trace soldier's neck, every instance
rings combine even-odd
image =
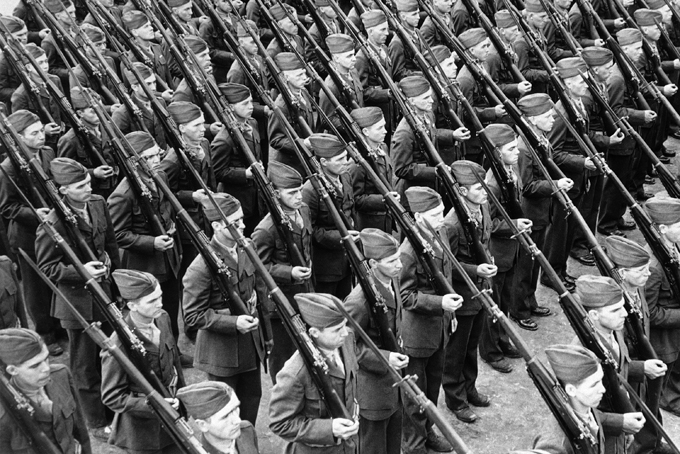
[[[366,141],[369,146],[371,149],[375,149],[382,146],[382,142],[378,142],[374,141],[367,137],[366,136]]]
[[[142,315],[135,311],[130,311],[130,317],[135,324],[137,326],[141,326],[148,325],[153,322],[153,318]]]
[[[201,143],[201,142],[196,140],[190,139],[183,135],[182,137],[186,145],[191,149],[195,149],[200,147]]]
[[[387,287],[391,284],[392,280],[392,278],[382,273],[378,268],[373,268],[373,273],[376,279],[385,286]]]
[[[593,321],[593,325],[596,331],[599,332],[609,343],[609,340],[614,331],[603,326],[599,323],[595,321]]]
[[[137,44],[144,50],[149,50],[151,46],[151,41],[144,39],[138,36],[135,39]]]
[[[468,199],[467,197],[463,197],[464,202],[471,211],[476,212],[481,211],[481,205],[473,202]]]
[[[87,205],[87,203],[76,202],[71,199],[70,197],[66,196],[64,198],[70,206],[71,206],[77,210],[82,210],[86,209]]]
[[[215,438],[211,433],[205,433],[204,436],[207,441],[214,447],[221,452],[231,452],[234,447],[236,440],[232,439],[225,439]]]

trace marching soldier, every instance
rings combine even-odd
[[[78,224],[76,228],[85,240],[90,251],[94,254],[95,260],[90,260],[78,246],[65,222],[55,210],[50,211],[46,219],[77,253],[91,277],[99,282],[106,293],[111,297],[111,272],[120,267],[120,262],[114,229],[105,199],[92,193],[91,178],[86,168],[79,163],[68,158],[55,158],[50,164],[52,177],[65,201],[77,217]],[[55,297],[52,302],[52,314],[61,321],[61,326],[67,330],[69,341],[70,365],[89,427],[95,430],[96,436],[101,436],[107,425],[107,417],[101,399],[101,371],[99,359],[99,348],[86,332],[63,300]],[[37,262],[43,272],[53,281],[87,321],[101,322],[105,320],[101,309],[85,286],[87,279],[81,277],[41,224],[38,228],[35,243]],[[112,327],[105,325],[104,330],[109,331]]]
[[[39,19],[36,16],[25,0],[19,0],[14,9],[11,16],[2,16],[5,17],[13,17],[22,20],[25,24],[28,30],[28,41],[37,45],[40,46],[41,42],[50,32],[49,28],[43,28],[44,23]]]
[[[222,83],[227,81],[227,74],[234,61],[234,56],[227,46],[221,34],[221,27],[210,20],[205,20],[200,24],[199,31],[199,36],[208,44],[213,70],[213,74],[218,83]],[[227,27],[232,35],[236,36],[233,24],[237,23],[237,19],[233,13],[232,8],[240,9],[243,4],[241,0],[221,1],[214,2],[215,6],[215,10],[222,21]]]
[[[169,71],[167,59],[160,44],[155,42],[155,32],[149,19],[143,12],[136,10],[126,12],[122,17],[122,20],[134,41],[134,44],[146,55],[150,58],[153,63],[153,72],[161,78],[170,88],[174,88],[176,84]],[[134,54],[131,53],[130,58],[135,61]]]
[[[391,39],[388,46],[388,54],[392,64],[392,72],[394,81],[398,82],[405,77],[413,75],[420,70],[417,65],[414,57],[403,42],[398,34],[394,34]],[[417,42],[416,29],[420,20],[420,14],[418,2],[415,0],[397,0],[393,3],[396,5],[398,19],[409,35],[416,42],[416,46],[420,46]]]
[[[22,85],[19,77],[15,72],[11,64],[5,55],[0,56],[0,101],[11,107],[11,99],[15,91]],[[2,24],[0,31],[4,35],[6,30],[21,44],[26,45],[28,38],[28,31],[24,22],[20,19],[10,16],[1,16],[0,21]],[[18,110],[18,107],[13,110]],[[31,65],[26,66],[31,67]]]
[[[269,409],[270,429],[286,442],[285,451],[305,453],[352,454],[357,452],[357,435],[359,428],[359,421],[331,416],[299,353],[296,352],[286,363],[277,376],[277,382],[272,391]],[[335,305],[336,297],[322,293],[300,293],[295,296],[303,320],[309,327],[308,331],[312,341],[322,354],[329,370],[327,376],[332,386],[350,414],[356,415],[359,410],[356,403],[358,366],[355,351],[353,334],[346,326],[346,321]]]
[[[399,454],[401,450],[402,417],[400,393],[393,385],[393,378],[379,361],[375,358],[375,354],[361,341],[357,340],[357,359],[359,364],[357,398],[360,410],[359,439],[359,451],[380,454]],[[360,234],[365,256],[369,261],[376,284],[377,291],[385,300],[389,328],[399,341],[401,332],[402,306],[399,278],[402,268],[398,242],[389,234],[377,229],[366,228]],[[381,346],[381,334],[375,329],[372,312],[361,286],[357,285],[344,302],[347,311],[371,337],[377,346]],[[409,364],[409,357],[402,353],[383,350],[383,354],[388,357],[390,364],[398,371]]]
[[[200,443],[208,452],[216,454],[228,454],[232,453],[245,454],[259,454],[257,439],[254,427],[250,422],[241,420],[239,413],[240,402],[233,389],[224,383],[216,381],[208,381],[194,384],[180,389],[177,395],[186,408],[188,415],[192,417],[200,434]]]
[[[169,0],[168,5],[171,9],[173,16],[184,30],[185,34],[200,37],[199,25],[208,19],[204,16],[197,18],[193,18],[193,4],[192,0]]]
[[[453,0],[437,0],[432,2],[432,11],[438,14],[449,31],[455,35],[458,36],[465,28],[458,30],[454,30],[454,24],[452,14]],[[429,46],[442,45],[446,45],[447,42],[439,30],[433,18],[427,16],[420,27],[420,31],[423,37]]]
[[[194,36],[187,36],[185,39],[188,50],[192,53],[198,64],[207,75],[211,78],[213,69],[210,58],[209,49],[206,42],[199,38]],[[198,101],[192,90],[191,86],[184,76],[184,75],[178,68],[173,71],[173,76],[177,78],[178,82],[175,89],[172,100],[173,102],[180,101],[190,102],[196,104]],[[176,61],[170,56],[172,62]]]
[[[297,10],[291,5],[283,3],[278,3],[271,7],[269,12],[275,21],[279,29],[284,35],[288,41],[301,55],[305,55],[304,41],[298,33],[298,25],[290,18],[298,16]],[[271,39],[267,47],[267,53],[273,58],[284,50],[281,43],[276,39]],[[250,1],[248,5],[258,3],[255,1]]]
[[[60,78],[63,87],[70,87],[69,78],[69,72],[65,63],[60,56],[57,50],[60,46],[57,41],[56,37],[50,33],[41,41],[41,46],[45,51],[48,57],[49,67],[49,71]],[[70,0],[44,0],[44,6],[59,22],[60,26],[69,32],[75,24],[75,7]]]
[[[208,201],[203,202],[204,215],[214,231],[210,244],[229,269],[228,285],[242,301],[249,313],[237,316],[233,310],[235,302],[225,298],[221,292],[203,256],[197,256],[187,270],[183,282],[183,296],[184,322],[190,327],[198,330],[193,366],[207,373],[209,379],[226,383],[234,389],[242,404],[241,411],[243,418],[254,425],[256,420],[262,391],[261,386],[260,362],[264,360],[264,346],[256,306],[260,297],[256,292],[257,278],[254,266],[229,231],[220,214],[221,209],[227,218],[242,234],[245,228],[241,206],[236,198],[228,194],[217,193],[214,197],[217,208]]]
[[[162,291],[156,278],[148,272],[129,270],[115,270],[113,277],[129,311],[122,321],[141,342],[146,352],[145,357],[155,375],[168,390],[172,397],[165,398],[173,407],[178,408],[178,402],[175,396],[177,390],[183,387],[185,383],[180,362],[180,354],[172,333],[170,319],[167,312],[162,309]],[[129,453],[177,453],[181,451],[170,436],[162,426],[160,421],[148,405],[146,397],[138,385],[131,381],[116,359],[107,352],[102,352],[102,380],[101,399],[108,408],[115,412],[109,443],[124,449]],[[110,339],[116,347],[122,348],[123,344],[115,332]]]
[[[266,172],[274,188],[278,203],[290,219],[295,244],[305,260],[304,266],[294,265],[290,253],[287,249],[287,244],[278,232],[271,213],[267,214],[254,230],[252,238],[257,248],[258,255],[290,303],[294,304],[294,296],[299,293],[307,293],[313,291],[312,274],[312,236],[313,230],[310,209],[302,200],[303,177],[294,169],[277,161],[271,161]],[[268,307],[274,344],[269,357],[269,366],[272,382],[276,384],[276,375],[295,351],[295,347],[283,324],[280,316],[272,307]]]
[[[314,0],[314,4],[318,9],[318,13],[328,30],[328,36],[342,32],[337,20],[337,13],[329,4],[330,0]],[[305,54],[305,61],[314,68],[321,77],[327,76],[327,71],[315,53],[314,48],[310,43],[306,43]],[[319,28],[318,24],[313,23],[309,29],[310,36],[328,56],[330,55],[325,38],[327,36]]]
[[[59,364],[51,365],[49,361],[50,354],[41,337],[33,331],[23,328],[10,328],[0,330],[0,363],[4,365],[2,373],[9,375],[9,382],[28,399],[35,412],[33,417],[38,425],[53,444],[64,454],[91,454],[92,450],[83,413],[70,371],[66,366]],[[35,452],[35,446],[12,417],[9,409],[0,404],[0,425],[3,429],[0,433],[0,451],[7,453],[26,454]]]

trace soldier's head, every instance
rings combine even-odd
[[[419,23],[420,19],[420,15],[419,6],[417,0],[395,0],[396,6],[398,13],[399,18],[402,23],[411,28],[415,28]]]
[[[387,134],[386,123],[382,110],[378,107],[373,106],[354,109],[350,114],[361,130],[363,135],[371,145],[376,146],[383,143]]]
[[[568,10],[571,6],[572,4],[571,0],[555,0],[555,6],[563,10]]]
[[[679,244],[680,242],[680,200],[675,198],[667,197],[660,197],[656,196],[649,200],[645,203],[645,207],[653,222],[657,224],[660,232],[669,242]]]
[[[400,258],[399,245],[398,241],[391,235],[379,229],[371,228],[365,228],[360,232],[360,236],[363,247],[365,257],[369,260],[369,264],[378,278],[384,282],[390,280],[399,276],[402,269],[402,263]]]
[[[50,378],[50,371],[49,352],[42,338],[34,331],[23,328],[10,328],[0,330],[0,362],[6,366],[6,371],[21,388],[27,390],[38,390],[47,384]]]
[[[398,84],[403,93],[414,107],[421,112],[431,112],[433,107],[434,101],[432,97],[432,90],[426,78],[420,75],[404,77]]]
[[[356,59],[353,40],[349,35],[338,33],[327,36],[325,40],[333,61],[340,71],[347,73],[355,67]]]
[[[291,211],[300,209],[302,205],[302,195],[303,179],[297,170],[289,166],[278,161],[270,161],[267,171],[268,177],[275,189],[274,193],[285,211]]]
[[[311,135],[308,139],[310,145],[318,159],[324,173],[332,177],[337,177],[348,171],[350,162],[345,144],[336,136],[332,134],[322,133],[316,133]]]
[[[8,117],[9,122],[17,132],[24,143],[28,148],[34,151],[38,150],[45,145],[45,133],[44,126],[37,115],[27,110],[18,110]]]
[[[588,93],[588,87],[581,74],[586,74],[588,68],[584,60],[579,57],[570,57],[560,60],[556,65],[558,74],[571,94],[578,97],[585,97]]]
[[[216,3],[218,10],[225,13],[229,13],[233,12],[234,8],[239,12],[244,3],[242,0],[217,0]]]
[[[12,36],[14,38],[22,44],[26,44],[28,41],[28,31],[26,26],[23,20],[19,18],[12,16],[0,16],[0,21],[2,24],[0,27],[0,31],[4,33],[9,32]]]
[[[100,125],[100,119],[90,101],[96,102],[100,102],[100,98],[99,95],[89,88],[74,87],[70,91],[71,102],[76,113],[85,124],[93,127]]]
[[[623,292],[617,283],[611,278],[607,276],[583,275],[576,280],[576,295],[587,312],[589,317],[596,329],[606,333],[623,329],[627,313],[624,305]]]
[[[591,72],[599,83],[605,83],[609,78],[611,76],[614,65],[613,54],[609,49],[601,47],[590,46],[583,49],[581,56],[588,66]]]
[[[50,11],[61,24],[67,27],[69,27],[76,24],[76,10],[74,4],[69,0],[44,0],[44,5],[48,11]]]
[[[650,0],[646,2],[648,8],[654,10],[658,12],[662,15],[662,20],[665,25],[671,26],[672,22],[673,14],[669,5],[668,6],[664,0]]]
[[[317,345],[322,348],[328,350],[334,350],[342,346],[348,334],[348,330],[346,326],[346,320],[336,307],[336,302],[341,303],[339,299],[332,295],[323,293],[298,293],[294,297],[298,305],[302,319],[309,327],[309,334]]]
[[[651,255],[642,246],[628,239],[613,235],[605,238],[606,253],[619,270],[620,275],[623,283],[632,288],[644,287],[650,275],[650,263]]]
[[[152,93],[156,91],[157,86],[156,85],[157,81],[156,77],[151,68],[150,68],[143,63],[137,62],[133,62],[134,69],[138,72],[142,79],[144,84]],[[147,94],[139,80],[134,74],[134,73],[126,68],[123,69],[123,74],[129,83],[131,88],[136,96],[143,100],[148,100]]]
[[[47,73],[49,70],[49,65],[48,58],[44,50],[40,47],[33,43],[29,43],[25,45],[26,51],[34,58],[43,72]],[[37,73],[36,69],[30,64],[25,65],[31,73]]]
[[[172,11],[181,21],[188,22],[192,18],[193,14],[192,7],[193,9],[193,4],[192,0],[169,0],[168,3]]]
[[[630,59],[633,63],[639,66],[642,62],[644,54],[642,37],[642,33],[636,28],[624,28],[616,33],[617,39],[623,51]]]
[[[525,14],[527,22],[533,27],[541,31],[550,20],[548,13],[544,9],[542,5],[539,0],[528,0],[525,4]]]
[[[634,13],[635,20],[644,36],[648,39],[655,42],[659,40],[661,36],[661,32],[656,24],[662,24],[663,18],[662,13],[656,10],[642,8],[637,10]]]
[[[208,47],[207,43],[203,40],[197,37],[193,36],[187,36],[185,40],[190,52],[192,52],[197,62],[207,74],[212,74],[213,70]]]
[[[80,163],[72,159],[63,157],[54,158],[50,163],[50,168],[53,180],[59,187],[59,192],[73,205],[80,208],[90,201],[92,193],[91,181],[91,177],[87,169]]]
[[[249,33],[248,29],[256,33],[257,35],[257,27],[255,23],[250,20],[245,20],[245,26],[241,23],[237,23],[237,36],[239,44],[248,54],[252,55],[256,55],[258,51],[258,47],[253,38]]]
[[[542,132],[547,133],[551,131],[554,125],[555,119],[555,114],[554,105],[549,95],[542,93],[526,95],[518,100],[517,105],[520,110],[525,116],[529,122]]]
[[[501,159],[506,166],[513,166],[517,164],[519,157],[520,150],[519,152],[517,135],[512,127],[506,124],[497,123],[493,123],[484,128],[484,132],[499,155]]]
[[[132,316],[138,321],[145,323],[149,323],[160,316],[163,310],[162,305],[162,291],[159,283],[155,276],[149,273],[141,271],[125,269],[121,269],[113,271],[112,276],[120,292],[121,296],[126,302]]]
[[[496,23],[499,30],[504,39],[508,43],[513,43],[521,35],[519,27],[513,18],[512,14],[507,10],[501,10],[496,13],[495,16]]]
[[[101,53],[106,50],[107,46],[107,40],[105,35],[101,28],[88,24],[81,25],[81,29],[86,36],[91,42],[94,48]],[[89,56],[94,56],[94,50],[87,46],[87,52]]]
[[[132,36],[140,39],[144,41],[150,41],[154,39],[155,33],[152,25],[147,16],[142,11],[136,10],[132,10],[125,13],[122,17],[123,22]]]
[[[433,0],[433,4],[434,10],[442,15],[448,14],[451,10],[453,5],[453,0]]]
[[[254,110],[253,99],[250,89],[244,85],[235,83],[224,83],[219,85],[219,87],[222,93],[231,107],[233,112],[238,119],[245,121],[251,118]]]
[[[318,10],[320,14],[325,20],[329,21],[333,20],[337,18],[337,14],[334,8],[328,3],[335,0],[314,0],[314,3]]]
[[[241,205],[238,199],[227,193],[215,193],[213,197],[215,205],[207,198],[202,201],[204,216],[210,224],[218,241],[224,244],[230,245],[234,243],[236,238],[232,235],[222,217],[222,213],[225,215],[229,223],[235,226],[242,236],[245,230],[245,225],[243,221],[244,215]]]
[[[292,36],[298,34],[298,27],[292,18],[297,17],[297,11],[293,6],[282,3],[278,3],[270,8],[270,13],[281,29],[287,34]]]
[[[488,59],[491,52],[491,42],[483,28],[471,28],[460,34],[459,39],[461,43],[473,57],[481,62],[485,62]]]
[[[434,68],[438,65],[441,67],[446,77],[450,79],[455,79],[458,73],[455,57],[447,47],[443,45],[436,45],[431,48],[432,53],[428,52],[425,57],[430,67]]]
[[[451,170],[455,179],[458,183],[460,187],[459,191],[469,205],[482,205],[487,203],[488,197],[486,191],[477,178],[485,179],[485,172],[482,166],[474,162],[466,160],[459,160],[451,164]]]
[[[577,412],[584,413],[590,409],[598,406],[605,392],[602,380],[604,375],[598,359],[592,352],[579,345],[557,344],[546,349],[546,355],[558,381],[568,395],[571,405]]]
[[[162,157],[162,151],[150,133],[143,131],[136,131],[126,135],[125,137],[139,157],[139,160],[144,162],[151,170],[159,170]],[[146,172],[145,167],[138,162],[138,170],[144,175],[151,177]]]
[[[168,107],[168,112],[178,126],[180,132],[185,140],[194,143],[200,142],[205,137],[205,121],[204,114],[198,106],[189,102],[177,101],[172,103]]]
[[[386,15],[380,10],[365,11],[361,16],[361,19],[367,34],[367,38],[373,43],[379,46],[384,45],[389,34],[389,28]]]
[[[297,58],[296,54],[289,52],[281,52],[275,56],[275,62],[285,79],[293,90],[301,90],[310,81],[306,73],[304,62]]]
[[[429,187],[417,186],[413,186],[406,189],[405,194],[410,210],[414,213],[414,217],[417,223],[426,229],[427,223],[435,229],[439,229],[443,225],[444,219],[444,212],[445,208],[440,195],[435,191]]]
[[[231,440],[236,440],[241,433],[240,402],[233,389],[228,385],[222,382],[212,381],[205,381],[184,387],[178,390],[177,397],[184,405],[189,415],[194,418],[196,426],[206,439],[213,444]]]

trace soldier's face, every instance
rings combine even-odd
[[[238,103],[232,104],[233,112],[234,110],[235,115],[243,119],[248,119],[252,117],[253,109],[254,109],[253,104],[253,99],[251,95],[248,98]]]
[[[555,110],[551,108],[550,110],[540,115],[530,117],[530,121],[540,130],[543,132],[550,132],[554,126],[555,118]]]
[[[477,59],[482,62],[486,61],[490,55],[491,49],[491,42],[488,37],[481,42],[474,46],[470,48],[470,53]]]
[[[579,97],[585,97],[588,93],[588,87],[582,77],[579,74],[578,76],[567,78],[565,82],[566,87],[570,90],[573,95]]]
[[[136,95],[142,99],[148,99],[146,93],[142,87],[137,83],[131,83],[131,87],[132,87]],[[151,76],[145,79],[144,82],[148,89],[152,92],[156,90],[156,79],[155,75],[151,75]],[[134,75],[132,80],[136,80],[134,77]]]
[[[589,311],[590,317],[596,325],[598,324],[603,328],[609,330],[614,330],[614,331],[623,329],[626,317],[628,315],[624,305],[623,297],[619,302],[608,306]]]
[[[400,257],[400,253],[399,252],[382,259],[376,262],[376,270],[385,277],[392,278],[399,276],[403,267]]]
[[[444,14],[450,12],[453,4],[453,0],[434,0],[433,4],[436,9],[440,12]]]
[[[258,49],[256,44],[252,37],[248,36],[244,37],[239,38],[239,43],[247,53],[253,55],[257,54]]]
[[[88,108],[81,109],[77,111],[80,116],[82,120],[92,125],[100,125],[100,120],[96,113],[95,109],[91,107],[86,107]]]
[[[362,130],[365,136],[371,141],[378,144],[383,143],[385,139],[387,133],[386,126],[386,120],[382,117],[378,122],[371,126],[367,127]]]
[[[420,14],[419,10],[415,10],[417,11],[407,12],[400,12],[399,15],[401,17],[402,21],[406,23],[407,25],[411,27],[415,27],[418,25],[420,18]]]
[[[528,18],[529,23],[533,26],[539,30],[542,30],[549,20],[547,12],[541,12],[539,13],[529,13]]]
[[[144,151],[140,153],[140,158],[144,160],[149,167],[153,170],[157,170],[160,168],[161,158],[160,148],[157,144],[155,146]]]
[[[39,56],[35,59],[39,66],[44,72],[48,72],[49,68],[48,57],[44,54]],[[27,66],[33,71],[35,71],[35,69],[31,66]]]
[[[302,186],[296,188],[280,189],[276,191],[280,202],[284,207],[290,210],[297,210],[301,208],[302,204]]]
[[[665,235],[667,240],[673,243],[680,244],[680,223],[676,223],[671,225],[666,225],[660,224],[659,227],[661,233]]]
[[[347,172],[349,164],[348,156],[347,151],[343,151],[342,153],[338,155],[331,158],[321,158],[320,162],[325,172],[329,174],[334,176],[338,176],[343,173]]]
[[[662,15],[662,20],[664,24],[671,25],[672,23],[672,12],[669,6],[668,5],[664,5],[663,7],[658,9],[657,11],[659,11]]]
[[[183,21],[188,22],[192,17],[192,2],[188,2],[188,3],[178,7],[172,9],[175,14]]]
[[[17,32],[13,33],[12,32],[12,36],[20,42],[20,43],[25,45],[28,41],[28,31],[26,27],[23,28],[23,29]]]
[[[20,135],[28,148],[36,150],[44,146],[45,142],[45,136],[44,127],[41,122],[36,122],[25,129]]]
[[[133,36],[136,36],[143,40],[150,40],[154,39],[154,30],[150,22],[146,22],[145,24],[138,28],[132,31]]]
[[[322,6],[324,7],[319,7],[319,11],[329,19],[333,19],[337,18],[337,14],[334,9],[330,6]]]
[[[222,221],[216,221],[212,223],[213,229],[218,236],[218,240],[231,240],[235,242],[236,238],[234,238],[224,222]],[[243,212],[240,207],[236,212],[226,217],[230,223],[230,224],[234,225],[242,237],[245,230],[245,225],[243,221],[244,216]]]
[[[301,68],[302,69],[290,70],[284,71],[283,73],[291,87],[299,90],[305,87],[308,82],[308,80],[305,69]]]
[[[458,67],[457,69],[455,58],[453,54],[450,57],[440,62],[440,66],[441,66],[443,70],[445,75],[450,79],[455,79],[457,75]]]
[[[203,115],[187,123],[183,124],[179,126],[180,131],[188,140],[196,142],[202,140],[205,134],[205,119]]]
[[[208,439],[213,438],[220,440],[236,440],[241,434],[240,402],[233,392],[232,397],[228,404],[212,416],[206,421],[200,421],[204,424],[198,424],[199,429],[205,434]]]
[[[555,4],[560,8],[565,9],[569,8],[571,4],[571,0],[555,0]]]
[[[481,183],[476,183],[469,186],[465,186],[466,192],[464,195],[467,199],[470,202],[477,205],[482,205],[487,203],[488,197],[487,193]]]
[[[311,336],[315,338],[317,345],[322,348],[329,350],[334,350],[342,346],[348,334],[348,331],[346,325],[346,320],[344,320],[340,323],[323,329],[311,328],[309,332]]]
[[[649,263],[638,267],[632,268],[620,268],[620,272],[622,277],[622,280],[632,287],[643,287],[647,282],[651,274]]]
[[[285,17],[285,18],[279,21],[279,25],[284,32],[290,35],[297,35],[298,33],[298,28],[296,24],[288,17]]]
[[[445,208],[442,202],[438,205],[430,210],[420,213],[416,213],[416,219],[420,219],[426,226],[428,222],[435,230],[440,229],[444,222],[444,212]]]
[[[128,302],[128,307],[132,312],[136,312],[140,317],[148,322],[157,318],[162,314],[162,292],[158,283],[153,293],[142,298],[134,302]]]
[[[346,71],[350,71],[355,67],[356,61],[356,56],[354,50],[351,50],[346,52],[341,53],[333,54],[333,59],[338,66]]]
[[[212,65],[209,54],[209,50],[206,50],[196,55],[196,61],[203,69],[207,74],[212,74],[213,68],[212,70]]]
[[[501,157],[504,164],[509,166],[516,165],[518,161],[519,155],[518,141],[516,139],[501,147],[500,152]]]
[[[573,398],[582,405],[589,408],[596,408],[600,403],[605,392],[605,388],[602,383],[603,375],[602,369],[599,365],[597,372],[586,378],[580,383],[578,385],[568,384],[564,387],[567,394]]]
[[[7,366],[7,372],[14,377],[17,382],[23,387],[27,389],[36,390],[46,385],[50,379],[50,372],[49,351],[44,344],[40,353],[32,358],[18,365],[11,365]]]
[[[643,45],[642,41],[621,47],[622,49],[631,60],[634,63],[638,64],[641,62],[643,54]]]
[[[88,173],[84,180],[60,187],[60,192],[65,195],[67,199],[73,203],[78,204],[84,204],[90,201],[92,193],[91,181],[91,177]]]
[[[659,40],[661,36],[661,32],[656,25],[652,25],[654,26],[646,26],[640,27],[641,30],[644,36],[649,39],[655,42]]]
[[[597,80],[601,82],[606,82],[611,75],[614,64],[613,60],[603,65],[597,66],[591,68],[592,73],[596,76]]]
[[[432,97],[432,91],[430,88],[427,92],[415,97],[411,97],[410,99],[413,105],[418,109],[424,112],[428,112],[432,111],[434,101]]]
[[[375,44],[380,45],[384,45],[387,39],[389,32],[389,28],[387,22],[385,22],[369,29],[368,32],[368,36]]]
[[[519,36],[520,35],[519,28],[517,25],[511,27],[502,29],[503,34],[507,42],[511,43],[515,41]]]
[[[64,24],[68,25],[75,24],[76,15],[75,14],[76,10],[74,5],[72,5],[68,7],[67,6],[66,10],[55,14],[55,17],[59,20]]]

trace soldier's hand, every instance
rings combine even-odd
[[[563,178],[559,180],[558,179],[557,184],[558,188],[565,191],[568,191],[572,189],[574,184],[573,182],[574,181],[569,178]]]
[[[174,90],[170,89],[164,90],[161,94],[162,99],[168,103],[170,103],[172,102],[172,98],[174,94]]]
[[[179,410],[179,400],[176,398],[175,398],[168,397],[164,398],[175,410]]]
[[[209,17],[205,16],[201,16],[197,19],[199,20],[199,24],[203,24],[208,22],[210,21]]]
[[[313,24],[314,22],[314,20],[311,14],[308,14],[303,17],[303,21],[308,24]]]
[[[610,137],[610,145],[615,145],[620,143],[625,139],[625,135],[622,133],[620,128],[618,128]]]
[[[305,280],[311,277],[311,272],[312,272],[311,268],[298,266],[294,266],[291,271],[291,276],[294,281],[300,281]]]
[[[94,176],[97,178],[101,179],[105,179],[110,177],[114,175],[114,170],[111,166],[105,165],[101,165],[103,166],[96,167],[93,171]]]
[[[45,220],[50,211],[50,208],[39,208],[35,211],[37,211],[39,216],[40,216],[41,220]]]
[[[197,203],[201,203],[208,198],[204,189],[200,189],[198,190],[193,192],[192,195],[192,200]]]
[[[219,122],[215,122],[211,124],[210,125],[210,131],[213,135],[217,135],[222,129],[225,126],[221,123]]]
[[[664,96],[669,97],[670,97],[674,96],[677,92],[678,91],[678,87],[674,84],[668,84],[663,87],[663,92]]]
[[[359,423],[348,419],[342,418],[336,418],[332,420],[332,432],[334,437],[340,439],[345,440],[357,434],[359,427]]]
[[[400,195],[399,193],[394,191],[391,191],[387,193],[389,194],[395,198],[397,202],[400,202]]]
[[[455,294],[447,294],[442,297],[442,310],[449,312],[454,312],[461,307],[463,303],[463,299],[461,295],[453,293]]]
[[[483,278],[489,278],[495,276],[497,273],[497,266],[496,266],[492,264],[485,263],[481,263],[483,264],[478,265],[477,270],[476,269],[478,275]]]
[[[532,87],[531,83],[527,81],[523,81],[518,84],[518,89],[520,93],[520,97],[521,96],[531,91]]]
[[[110,106],[110,112],[113,113],[121,107],[123,105],[120,103],[115,103]]]
[[[652,359],[644,361],[644,372],[647,377],[651,379],[655,379],[664,376],[667,370],[667,366],[663,361],[656,359]]]
[[[632,412],[623,414],[623,431],[626,433],[630,433],[634,434],[638,432],[643,426],[645,422],[645,418],[641,412]]]
[[[359,241],[360,241],[360,232],[355,230],[348,230],[348,233],[351,235],[352,239],[355,243]]]
[[[674,69],[680,69],[680,59],[675,59],[673,62]]]
[[[100,277],[104,277],[107,273],[107,268],[102,262],[98,261],[91,261],[84,264],[84,266],[88,273],[95,279],[99,279]]]
[[[517,226],[520,230],[524,230],[529,231],[532,227],[533,224],[531,220],[524,218],[519,218],[515,221],[517,221]]]
[[[393,367],[398,370],[402,369],[408,365],[409,361],[409,357],[403,354],[395,352],[390,352],[388,360]]]
[[[254,177],[252,170],[249,168],[248,167],[245,171],[245,175],[247,179],[253,179]]]
[[[595,40],[593,45],[599,47],[604,47],[605,45],[605,43],[603,39],[597,39]]]
[[[471,135],[471,133],[469,129],[464,127],[461,127],[453,131],[453,136],[454,140],[459,141],[466,141],[470,139]]]
[[[46,38],[51,32],[49,28],[46,28],[39,31],[39,37],[42,39]]]
[[[497,118],[500,118],[506,115],[506,111],[505,109],[502,105],[498,105],[494,107],[495,111],[495,114]]]
[[[46,135],[55,135],[60,133],[61,131],[61,127],[55,123],[49,123],[44,126]]]
[[[590,170],[593,171],[597,169],[596,165],[593,162],[591,158],[586,158],[584,162],[584,167],[586,170]]]
[[[172,248],[174,244],[174,240],[170,236],[166,235],[161,235],[154,238],[154,249],[162,252]]]
[[[652,123],[656,120],[657,116],[656,112],[652,110],[645,110],[644,113],[644,120],[646,124]]]
[[[237,317],[236,324],[237,329],[240,333],[245,334],[254,330],[258,327],[260,321],[256,318],[248,315],[241,315]]]
[[[614,27],[617,29],[623,28],[626,24],[625,20],[621,18],[619,18],[614,20]],[[625,1],[624,2],[625,4]]]

